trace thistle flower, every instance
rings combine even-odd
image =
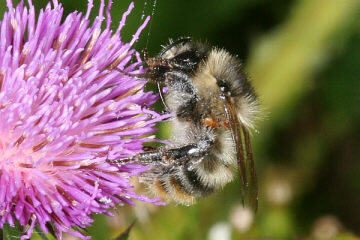
[[[119,166],[109,164],[107,160],[115,160],[131,156],[142,150],[142,143],[152,137],[141,137],[154,132],[154,123],[165,118],[147,108],[157,100],[157,96],[150,92],[144,92],[144,82],[131,77],[132,74],[144,73],[139,55],[131,48],[149,19],[148,18],[134,35],[130,43],[122,43],[120,33],[127,17],[133,7],[133,2],[124,14],[118,28],[114,33],[110,29],[110,16],[111,0],[105,10],[105,4],[102,0],[97,18],[90,25],[89,16],[92,6],[92,0],[89,1],[85,16],[77,12],[70,13],[62,23],[63,7],[55,0],[49,3],[45,9],[41,9],[38,17],[35,16],[35,9],[32,2],[28,0],[28,7],[22,2],[14,8],[11,0],[7,0],[8,11],[4,15],[0,24],[0,228],[6,223],[13,225],[16,220],[28,229],[22,239],[29,239],[36,223],[47,234],[49,230],[46,225],[51,224],[58,238],[62,238],[62,232],[69,232],[84,239],[89,238],[74,230],[78,227],[83,228],[90,225],[93,220],[89,215],[93,213],[102,213],[111,214],[108,209],[116,204],[132,204],[131,198],[151,202],[158,201],[135,194],[131,189],[129,177],[140,173],[147,168],[135,163],[125,163]],[[134,64],[130,61],[135,54],[136,58]],[[106,28],[101,30],[105,18]]]

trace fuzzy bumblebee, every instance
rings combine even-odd
[[[161,98],[168,111],[172,112],[171,144],[159,148],[155,150],[143,152],[130,159],[145,164],[150,164],[151,168],[142,174],[141,178],[149,187],[150,191],[164,199],[187,205],[192,204],[196,198],[206,196],[218,190],[233,179],[233,169],[237,167],[241,178],[241,190],[243,202],[248,202],[253,209],[257,210],[258,189],[249,133],[249,129],[253,128],[258,111],[258,102],[252,86],[242,70],[238,59],[223,49],[210,48],[204,44],[192,41],[191,38],[182,38],[164,47],[158,55],[152,58],[145,56],[145,62],[150,69],[143,77],[157,84]],[[163,95],[162,87],[168,88],[165,99]]]

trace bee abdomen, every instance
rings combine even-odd
[[[200,197],[204,197],[214,192],[217,189],[202,182],[195,169],[189,169],[184,166],[178,168],[175,174],[173,172],[168,174],[156,175],[156,179],[150,182],[147,182],[151,191],[157,196],[169,201],[174,201],[181,204],[189,205],[194,203],[196,198]]]
[[[181,204],[185,204],[187,205],[191,204],[195,202],[195,196],[191,195],[186,189],[186,187],[182,184],[180,180],[179,180],[173,176],[162,176],[164,177],[159,177],[151,184],[149,184],[150,190],[157,196],[168,201],[174,201]]]
[[[188,189],[192,192],[195,197],[204,197],[214,192],[217,189],[213,186],[209,186],[206,182],[202,181],[200,174],[199,176],[199,171],[196,170],[199,168],[193,168],[191,169],[188,168],[184,169],[184,175],[186,182],[188,186]]]

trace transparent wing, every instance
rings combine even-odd
[[[241,190],[242,202],[244,203],[246,198],[246,204],[249,204],[251,208],[255,211],[257,211],[258,201],[258,187],[252,149],[250,139],[249,132],[247,128],[241,123],[236,115],[235,109],[230,97],[224,97],[225,101],[224,108],[229,126],[231,132],[235,147],[236,155],[241,181]]]

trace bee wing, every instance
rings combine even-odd
[[[246,159],[246,170],[249,177],[248,179],[249,193],[248,191],[249,197],[249,202],[251,207],[255,212],[257,211],[258,203],[258,186],[256,173],[255,168],[255,164],[254,162],[253,155],[250,138],[248,129],[243,125],[242,126],[242,131],[244,136],[246,151],[247,156]]]
[[[225,97],[225,102],[224,107],[227,119],[234,143],[235,147],[237,161],[242,185],[241,188],[242,201],[244,205],[245,194],[249,203],[250,207],[255,211],[257,210],[258,200],[258,187],[255,169],[250,139],[248,130],[239,120],[237,116],[235,111],[234,106],[229,97]]]

